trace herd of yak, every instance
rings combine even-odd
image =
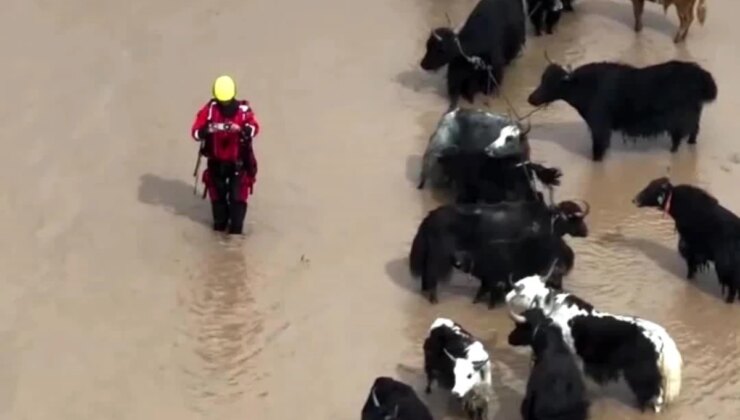
[[[587,238],[589,205],[582,201],[553,201],[553,189],[560,184],[561,170],[530,162],[529,127],[505,116],[478,109],[459,108],[460,97],[472,102],[476,93],[491,94],[500,87],[505,67],[520,54],[525,42],[526,17],[532,21],[535,34],[552,33],[562,11],[573,11],[571,0],[526,0],[526,10],[521,0],[480,0],[459,32],[447,27],[432,29],[420,67],[431,72],[446,66],[450,106],[431,136],[423,158],[419,189],[428,184],[456,191],[456,201],[429,212],[422,221],[413,240],[409,257],[410,272],[421,279],[421,289],[432,304],[438,301],[437,288],[456,268],[481,282],[473,303],[486,299],[490,308],[504,300],[515,326],[508,336],[509,345],[532,347],[532,365],[520,411],[523,420],[580,420],[588,418],[590,405],[584,383],[586,377],[601,385],[623,379],[634,395],[639,409],[659,412],[680,395],[683,360],[677,346],[664,328],[643,318],[603,313],[586,301],[562,289],[563,279],[574,267],[575,255],[563,237]],[[674,60],[641,68],[614,62],[589,63],[571,70],[549,60],[538,87],[529,95],[528,102],[538,108],[561,99],[576,109],[591,131],[593,161],[603,160],[613,131],[636,139],[667,134],[672,140],[671,152],[676,152],[684,138],[696,144],[703,105],[715,101],[718,90],[712,75],[697,64]],[[639,208],[655,208],[673,217],[679,237],[678,251],[686,262],[688,280],[713,263],[726,303],[740,296],[740,219],[704,190],[690,185],[673,185],[667,177],[651,180],[631,201]],[[423,345],[428,395],[434,382],[455,396],[470,419],[487,419],[492,393],[492,359],[482,342],[455,321],[441,317],[433,321]],[[374,381],[362,411],[362,420],[431,420],[432,414],[409,385],[383,375]],[[696,7],[701,23],[707,11],[703,0],[657,0],[666,8],[675,4],[681,23],[674,42],[684,41]],[[640,31],[644,0],[632,0],[635,13],[635,31]],[[538,184],[549,191],[546,199]]]

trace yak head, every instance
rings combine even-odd
[[[585,222],[585,218],[589,214],[590,208],[588,203],[584,201],[582,206],[575,202],[569,200],[558,203],[556,207],[556,217],[554,221],[554,230],[557,235],[563,235],[568,234],[574,237],[582,237],[584,238],[588,236],[588,228]]]
[[[489,156],[494,158],[506,153],[507,150],[517,147],[523,149],[521,153],[528,158],[528,135],[531,130],[531,124],[528,123],[526,126],[517,123],[505,126],[501,129],[498,137],[487,146],[484,149],[484,153]]]
[[[639,208],[648,207],[663,208],[666,203],[673,188],[672,184],[667,177],[661,177],[651,181],[633,198],[632,203]]]
[[[466,348],[466,358],[454,357],[450,353],[443,349],[445,353],[453,362],[454,385],[451,391],[454,396],[458,398],[463,398],[477,385],[482,382],[486,382],[490,380],[490,359],[488,354],[481,343],[477,341]]]
[[[528,96],[528,103],[534,106],[542,106],[564,98],[572,81],[571,72],[562,66],[551,62],[546,68],[541,77],[540,85]]]
[[[451,28],[445,27],[440,27],[433,30],[430,34],[426,44],[426,52],[420,63],[421,68],[427,71],[432,71],[437,70],[450,62],[460,54],[459,48],[457,42],[457,36]]]
[[[531,308],[538,307],[549,313],[553,309],[554,297],[558,294],[548,283],[553,270],[551,268],[551,272],[544,276],[536,275],[527,276],[512,284],[512,288],[507,294],[505,298],[510,310],[520,313]]]
[[[394,420],[399,418],[399,406],[397,402],[390,404],[386,401],[387,397],[394,394],[398,395],[403,393],[407,390],[407,386],[389,377],[382,376],[376,378],[372,387],[367,401],[362,413],[362,420]]]
[[[515,328],[511,331],[508,337],[508,343],[512,346],[533,346],[537,332],[541,329],[550,325],[553,322],[545,314],[542,309],[536,308],[525,310],[522,314],[517,314],[510,310],[509,315],[515,324]]]

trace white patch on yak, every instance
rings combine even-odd
[[[468,359],[456,358],[454,369],[455,383],[453,389],[451,390],[452,394],[459,398],[463,397],[471,391],[477,384],[482,383],[491,384],[491,364],[488,360],[480,369],[476,369],[472,360]]]
[[[499,137],[490,144],[486,149],[493,150],[499,149],[507,145],[508,142],[516,139],[520,136],[521,132],[519,128],[515,125],[510,125],[502,128],[500,131]]]
[[[660,206],[663,206],[663,204],[665,200],[665,194],[662,193],[657,196],[657,201]]]
[[[599,317],[607,317],[637,325],[646,337],[651,341],[658,356],[658,367],[663,377],[659,395],[653,400],[653,406],[656,413],[660,412],[664,404],[673,401],[679,395],[681,386],[682,357],[674,341],[663,327],[650,321],[637,317],[616,315],[594,310],[589,312],[572,304],[568,304],[564,301],[571,294],[557,292],[547,287],[540,275],[533,275],[521,279],[514,284],[514,288],[506,295],[506,302],[512,311],[520,314],[529,308],[540,307],[551,320],[562,329],[564,340],[573,354],[577,354],[571,333],[570,322],[573,318],[579,315]],[[583,369],[581,360],[578,360],[579,367]]]
[[[432,324],[429,330],[433,330],[442,326],[446,326],[454,331],[458,332],[460,331],[456,324],[452,320],[445,318],[441,318],[442,317],[435,319],[435,320]]]

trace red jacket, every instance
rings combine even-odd
[[[233,117],[227,118],[221,114],[215,100],[211,99],[199,110],[192,125],[191,134],[196,141],[207,140],[206,145],[211,150],[205,150],[206,156],[221,161],[234,162],[238,160],[254,159],[254,156],[243,156],[240,152],[246,149],[251,153],[252,149],[250,144],[248,148],[241,148],[242,141],[240,132],[217,132],[211,133],[204,137],[203,132],[209,123],[230,123],[239,125],[243,132],[251,133],[251,139],[255,138],[259,132],[260,126],[247,100],[240,100],[238,109]]]

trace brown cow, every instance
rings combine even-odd
[[[698,1],[697,14],[699,22],[703,25],[706,17],[706,9],[705,0],[647,0],[649,2],[662,4],[666,13],[669,6],[675,5],[680,22],[680,26],[674,38],[674,43],[678,43],[686,38],[689,29],[694,19],[694,7]],[[642,30],[642,16],[645,0],[632,0],[635,19],[635,24],[634,28],[637,33]]]

